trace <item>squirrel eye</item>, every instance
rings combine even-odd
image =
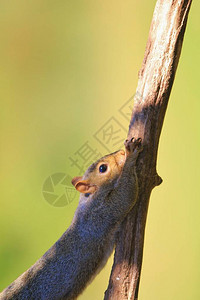
[[[106,172],[107,168],[107,165],[106,164],[102,164],[101,166],[100,164],[99,171],[101,173],[102,173]]]

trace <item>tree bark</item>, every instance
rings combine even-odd
[[[128,138],[133,137],[137,138],[141,137],[144,149],[139,158],[137,164],[137,171],[139,183],[139,193],[137,203],[122,224],[118,242],[116,246],[114,261],[111,274],[108,288],[105,294],[104,300],[113,299],[127,300],[138,299],[138,292],[141,273],[145,229],[149,200],[152,189],[161,183],[162,179],[158,175],[156,169],[157,154],[159,139],[169,98],[175,75],[181,51],[188,15],[192,0],[158,0],[156,4],[151,25],[143,62],[139,75],[137,90],[134,101],[134,105],[129,127]]]

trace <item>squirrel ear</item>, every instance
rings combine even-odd
[[[76,177],[72,180],[72,184],[75,186],[76,190],[77,190],[81,193],[94,193],[96,190],[96,186],[93,185],[93,186],[89,184],[90,183],[86,180],[82,180],[81,181],[82,177]]]
[[[82,176],[76,176],[78,177],[74,177],[71,182],[75,187],[77,183],[77,182],[82,180]]]

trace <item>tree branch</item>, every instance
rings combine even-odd
[[[143,141],[143,145],[144,149],[138,160],[137,171],[139,182],[139,193],[137,203],[122,224],[118,242],[116,248],[113,266],[107,291],[106,290],[104,300],[113,299],[118,299],[122,300],[127,299],[138,299],[138,293],[142,262],[145,227],[150,195],[153,188],[161,183],[162,179],[158,175],[156,169],[157,154],[159,139],[169,98],[175,75],[181,51],[188,15],[192,0],[158,0],[154,12],[144,57],[142,67],[139,73],[139,78],[136,95],[134,101],[134,105],[129,127],[128,138],[133,136],[136,138],[141,137]]]

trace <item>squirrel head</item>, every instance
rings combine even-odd
[[[101,158],[96,162],[91,165],[86,171],[83,176],[74,177],[72,180],[72,183],[79,192],[84,193],[88,193],[92,194],[102,185],[108,182],[113,182],[114,178],[118,178],[121,173],[123,167],[126,159],[125,151],[123,150],[119,150],[119,151],[112,153]]]

